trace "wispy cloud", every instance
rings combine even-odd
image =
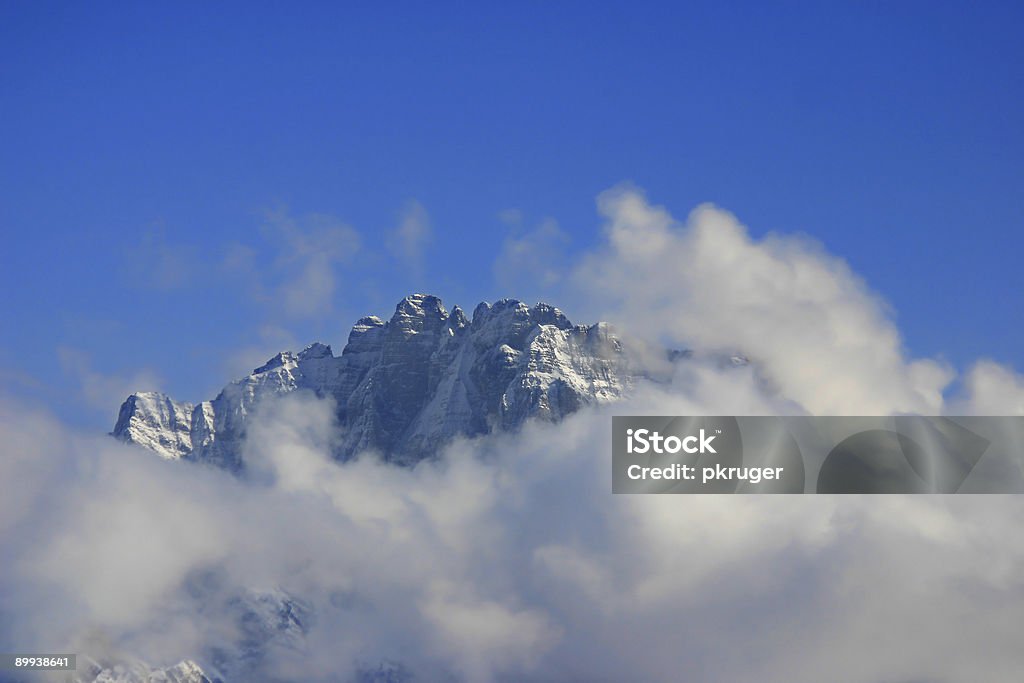
[[[102,373],[94,368],[92,357],[84,351],[66,346],[61,346],[56,350],[61,369],[75,381],[80,395],[87,406],[108,415],[113,415],[125,397],[134,392],[160,390],[164,381],[152,370],[144,369],[124,374],[114,373]]]
[[[170,291],[180,289],[193,284],[198,273],[206,270],[198,251],[193,246],[176,242],[167,238],[166,226],[158,222],[144,230],[140,240],[126,250],[126,271],[129,277],[148,286],[161,291]]]
[[[398,226],[388,234],[387,245],[389,251],[406,265],[415,269],[422,269],[426,249],[432,240],[433,236],[429,215],[423,205],[417,201],[411,200],[405,207],[400,214]]]
[[[324,214],[311,214],[298,218],[291,216],[285,209],[266,213],[267,235],[276,252],[269,275],[273,301],[285,315],[297,318],[305,318],[328,314],[332,309],[337,283],[335,268],[350,261],[359,249],[361,241],[357,232],[334,217]]]
[[[332,311],[340,276],[360,250],[362,241],[357,231],[334,216],[322,213],[294,215],[285,207],[263,211],[260,228],[252,240],[231,242],[202,253],[195,247],[169,239],[164,228],[158,225],[145,231],[140,242],[126,251],[126,269],[131,277],[157,290],[168,291],[197,286],[238,287],[240,305],[250,306],[254,303],[265,308],[269,321],[300,320],[327,315]]]
[[[547,218],[531,229],[523,229],[521,213],[514,211],[504,211],[500,216],[510,230],[494,263],[494,272],[497,283],[511,295],[528,300],[543,299],[550,300],[560,287],[568,271],[568,250],[569,238],[554,219]]]

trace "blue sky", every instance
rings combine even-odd
[[[594,197],[615,184],[630,180],[679,217],[703,201],[734,211],[756,237],[770,231],[807,233],[844,259],[890,302],[910,353],[944,358],[961,367],[982,356],[1024,369],[1024,317],[1021,313],[1024,188],[1024,47],[1018,37],[1024,10],[1018,3],[857,3],[724,3],[310,4],[299,10],[269,3],[169,5],[5,3],[0,10],[0,214],[4,324],[0,330],[3,385],[51,404],[75,420],[108,428],[114,419],[99,398],[90,409],[65,397],[91,377],[104,390],[159,374],[163,388],[188,400],[208,396],[237,370],[231,358],[321,337],[339,351],[350,323],[364,313],[387,314],[402,294],[426,290],[468,307],[483,299],[533,295],[496,276],[495,262],[508,240],[554,223],[566,263],[602,239]],[[308,267],[333,279],[324,305],[301,314],[281,314],[282,303]],[[405,220],[415,249],[406,254],[395,231]]]

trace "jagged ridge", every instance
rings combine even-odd
[[[589,403],[615,400],[627,392],[640,374],[623,345],[604,322],[589,326],[573,325],[560,310],[544,303],[530,307],[512,298],[477,306],[470,321],[457,305],[449,314],[435,295],[416,294],[401,300],[389,322],[373,316],[361,318],[353,327],[341,356],[334,356],[330,347],[316,342],[298,353],[281,352],[247,377],[228,385],[215,399],[195,405],[175,401],[155,391],[132,394],[122,405],[113,435],[123,441],[140,444],[168,458],[198,460],[238,471],[243,467],[242,448],[248,417],[261,399],[302,389],[335,399],[344,437],[337,454],[342,460],[365,450],[377,451],[387,460],[407,465],[429,457],[456,435],[477,435],[516,428],[529,418],[557,420]]]

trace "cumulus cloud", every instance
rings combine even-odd
[[[626,184],[604,192],[598,198],[598,209],[606,220],[606,244],[583,259],[573,276],[586,306],[615,321],[636,332],[704,349],[741,350],[764,368],[782,393],[817,414],[884,414],[890,410],[934,414],[942,408],[942,392],[954,375],[947,366],[932,360],[907,358],[898,332],[883,302],[846,264],[806,237],[772,235],[755,241],[732,214],[708,204],[694,209],[684,223],[677,220],[663,207],[650,204],[641,190]]]
[[[990,415],[1024,415],[1024,377],[1011,369],[990,360],[983,360],[976,363],[966,375],[962,395],[954,400],[951,412],[963,414]]]

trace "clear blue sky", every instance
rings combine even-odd
[[[961,366],[982,355],[1024,369],[1023,275],[1020,262],[1024,248],[1024,6],[1020,3],[306,3],[86,3],[5,2],[0,7],[0,202],[3,382],[49,401],[76,382],[57,349],[87,355],[92,372],[121,376],[152,367],[172,392],[194,400],[226,380],[225,357],[259,338],[270,317],[221,266],[230,245],[254,245],[258,268],[273,262],[273,243],[264,226],[266,209],[332,215],[361,233],[364,248],[353,262],[339,264],[336,319],[276,322],[302,342],[319,336],[339,347],[356,315],[387,312],[404,292],[427,289],[466,305],[503,295],[492,274],[494,259],[510,229],[498,214],[516,208],[527,226],[553,217],[578,252],[600,239],[593,198],[609,186],[630,179],[680,217],[699,202],[712,201],[736,213],[756,235],[772,230],[809,233],[846,260],[892,303],[910,352],[942,356]],[[434,233],[423,268],[398,268],[381,259],[389,231],[411,199],[426,207]],[[153,274],[155,253],[182,270]]]

